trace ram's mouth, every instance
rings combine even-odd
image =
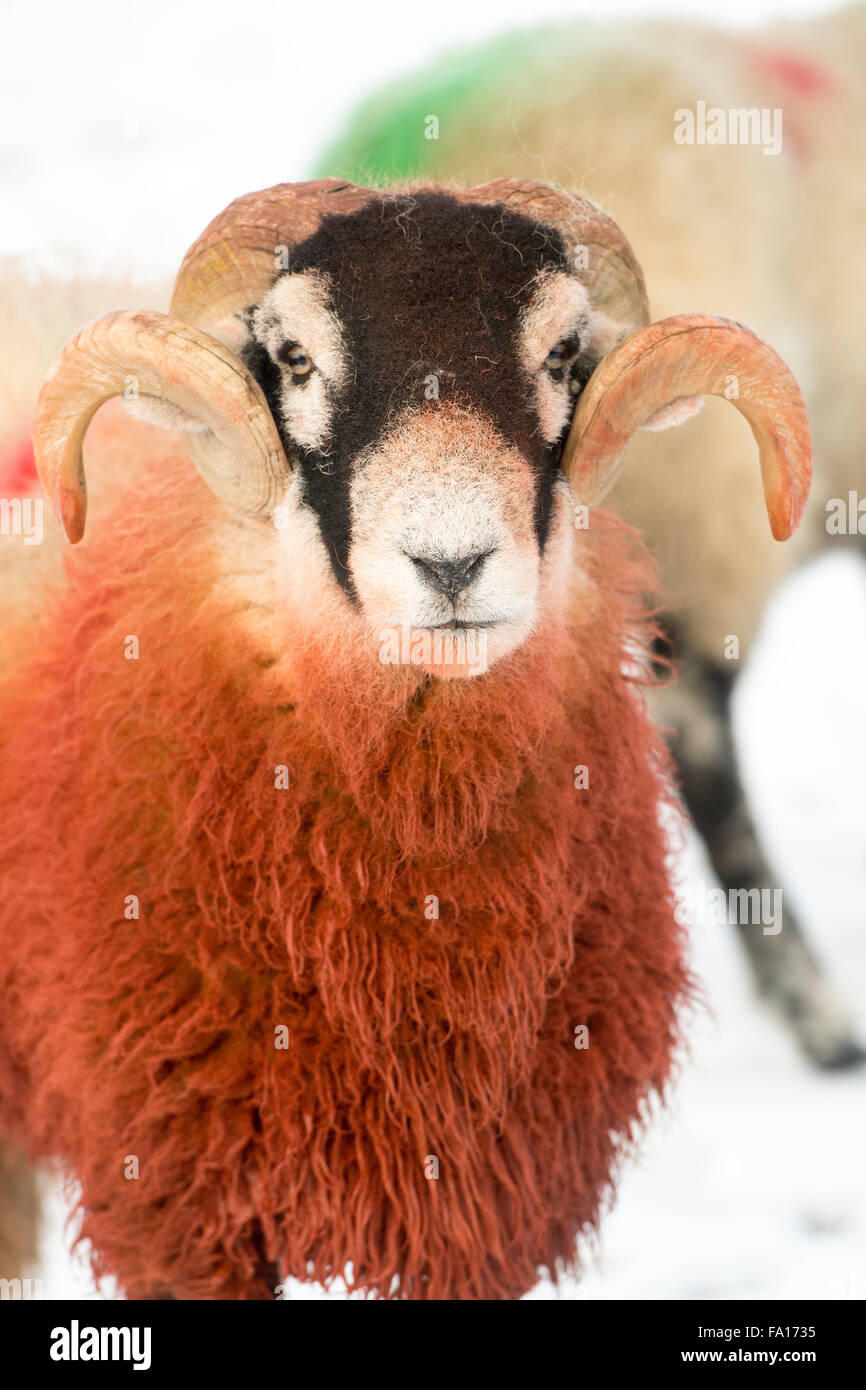
[[[430,630],[437,631],[444,630],[463,631],[475,629],[488,629],[496,627],[506,619],[500,618],[485,620],[473,619],[454,619],[440,623],[427,625]]]

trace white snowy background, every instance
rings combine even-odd
[[[4,0],[0,17],[0,255],[30,256],[43,270],[117,269],[141,278],[172,274],[189,242],[217,210],[242,191],[308,175],[324,142],[337,132],[354,103],[378,85],[455,47],[511,29],[569,17],[666,13],[743,26],[831,7],[806,1],[728,0],[724,7],[695,3],[563,3],[557,0],[439,0],[434,5],[258,0],[255,5],[211,3]],[[696,1019],[674,1098],[648,1134],[639,1163],[629,1165],[580,1285],[540,1286],[530,1298],[866,1298],[866,1072],[830,1076],[814,1073],[753,996],[732,928],[706,926],[693,932],[694,963],[713,1011]],[[753,801],[778,873],[863,1030],[866,1011],[866,571],[851,556],[832,554],[797,575],[776,598],[737,695],[737,732]],[[60,1188],[53,1192],[41,1270],[47,1297],[95,1297],[86,1266],[71,1257]],[[686,881],[712,878],[694,837],[680,864]],[[292,1298],[324,1297],[318,1290],[293,1286]]]

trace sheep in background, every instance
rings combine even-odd
[[[863,489],[864,380],[866,361],[861,319],[866,297],[866,262],[855,234],[866,226],[866,183],[860,175],[866,155],[866,9],[860,4],[832,17],[775,32],[738,35],[681,24],[597,25],[586,23],[510,37],[464,55],[451,56],[429,75],[410,79],[371,101],[348,121],[345,135],[323,158],[329,172],[377,178],[456,177],[469,182],[495,176],[544,178],[584,191],[629,230],[652,289],[654,315],[669,315],[684,303],[732,314],[778,346],[804,386],[816,442],[817,500],[792,546],[776,548],[759,526],[750,441],[740,419],[714,402],[679,435],[636,439],[632,464],[611,494],[610,506],[641,532],[659,562],[668,638],[678,661],[678,681],[657,699],[660,722],[671,730],[684,798],[724,889],[773,890],[779,885],[760,847],[737,771],[731,728],[731,695],[740,662],[747,656],[767,600],[784,576],[828,543],[826,504]],[[786,891],[782,932],[765,935],[761,925],[737,924],[758,988],[785,1019],[808,1057],[825,1067],[862,1062],[864,1053],[796,918]],[[757,145],[684,143],[691,111],[697,128],[699,103],[709,110],[781,110],[781,125],[768,119]],[[864,547],[863,534],[832,542]]]
[[[422,188],[388,196],[333,180],[250,194],[220,215],[185,257],[170,314],[117,312],[87,326],[64,348],[41,393],[34,433],[40,475],[70,541],[82,538],[86,504],[81,445],[97,407],[136,384],[139,411],[185,437],[107,411],[89,429],[88,472],[110,471],[118,491],[27,636],[28,657],[1,688],[0,1111],[4,1133],[36,1156],[59,1157],[80,1183],[83,1224],[99,1272],[114,1274],[131,1297],[269,1297],[289,1275],[409,1298],[515,1297],[575,1258],[575,1237],[594,1223],[650,1094],[666,1085],[687,981],[657,812],[666,798],[666,757],[639,694],[650,631],[643,597],[653,588],[646,556],[622,522],[594,511],[636,427],[677,422],[698,393],[721,394],[732,371],[757,440],[772,532],[785,539],[801,517],[809,481],[809,425],[791,373],[753,333],[727,320],[685,315],[650,325],[641,271],[617,225],[586,201],[509,179],[460,193]]]
[[[3,331],[0,335],[0,498],[11,504],[32,497],[39,490],[31,442],[32,417],[38,390],[59,348],[81,323],[103,315],[119,303],[142,308],[155,302],[167,302],[171,285],[136,284],[119,277],[96,278],[79,272],[64,280],[39,276],[30,268],[12,259],[0,262],[0,297]],[[64,546],[61,530],[47,525],[41,528],[42,540],[32,545],[10,523],[0,535],[0,630],[5,638],[0,646],[0,677],[21,661],[22,648],[12,646],[13,629],[22,641],[26,639],[25,612],[37,613],[45,585],[60,575]],[[116,489],[116,480],[104,472],[93,479],[89,492],[89,509],[98,521]]]

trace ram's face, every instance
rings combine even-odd
[[[579,394],[595,364],[587,291],[570,271],[558,233],[502,209],[462,204],[442,194],[419,194],[410,211],[385,199],[349,216],[327,217],[316,234],[294,251],[290,266],[246,317],[251,335],[243,356],[263,388],[296,469],[290,543],[315,545],[327,559],[329,582],[338,585],[375,638],[407,632],[421,663],[446,675],[477,672],[518,645],[544,615],[545,578],[561,563],[568,528],[567,493],[558,469],[561,447]]]

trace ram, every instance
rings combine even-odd
[[[671,731],[683,795],[723,889],[784,890],[784,929],[776,935],[742,922],[736,923],[757,985],[816,1065],[839,1068],[864,1059],[846,1005],[837,997],[800,925],[793,894],[766,859],[742,788],[731,728],[732,694],[772,592],[791,570],[830,544],[863,551],[865,523],[837,522],[843,502],[864,496],[862,453],[866,264],[854,231],[864,225],[866,7],[861,4],[804,25],[740,34],[681,24],[594,24],[584,21],[534,34],[513,36],[443,61],[438,68],[375,97],[347,123],[347,134],[323,156],[329,173],[478,180],[492,176],[543,177],[586,192],[629,231],[652,289],[654,315],[670,314],[685,302],[710,312],[719,306],[781,348],[804,388],[815,440],[815,506],[792,547],[774,547],[756,524],[750,441],[736,414],[712,403],[682,432],[636,440],[633,462],[611,493],[610,508],[639,530],[659,563],[667,647],[675,652],[679,679],[656,700],[660,723]]]
[[[169,313],[115,312],[84,327],[65,347],[42,389],[33,430],[39,473],[69,541],[81,541],[87,514],[81,444],[98,407],[121,394],[166,434],[112,406],[90,428],[88,472],[116,478],[116,494],[17,650],[27,650],[2,689],[0,1113],[7,1138],[32,1155],[59,1158],[80,1186],[83,1227],[99,1273],[114,1275],[131,1298],[268,1298],[289,1275],[404,1298],[514,1298],[574,1259],[576,1237],[594,1223],[650,1094],[665,1089],[689,983],[667,872],[659,810],[669,797],[666,756],[641,697],[649,672],[651,566],[632,531],[597,509],[636,427],[677,421],[700,393],[721,394],[732,371],[743,385],[736,404],[755,430],[772,532],[781,540],[797,526],[809,487],[809,428],[791,372],[754,333],[726,319],[683,315],[650,324],[641,270],[618,225],[584,199],[508,178],[464,191],[428,186],[383,193],[333,180],[279,187],[239,199],[214,221],[183,260]]]

